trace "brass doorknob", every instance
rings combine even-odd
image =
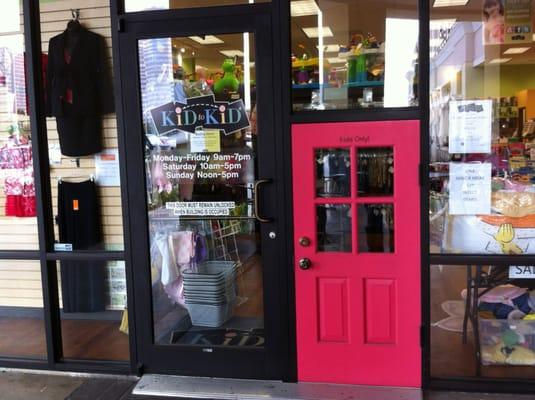
[[[311,243],[309,238],[304,236],[299,238],[299,244],[304,247],[308,247],[310,244]]]
[[[309,270],[307,269],[311,268],[312,264],[311,260],[307,258],[303,258],[299,260],[299,267],[304,270]]]

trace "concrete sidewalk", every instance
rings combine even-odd
[[[0,372],[0,400],[140,400],[173,399],[169,397],[159,398],[148,396],[135,396],[131,394],[137,380],[132,377],[108,376],[94,376],[74,374],[65,375],[11,371],[5,372]],[[422,397],[426,400],[535,400],[535,395],[516,395],[446,392],[428,392]],[[391,397],[385,392],[381,399],[372,398],[368,400],[399,400],[394,390]],[[345,396],[342,400],[353,400],[358,398]],[[343,398],[330,398],[324,400],[340,400]]]

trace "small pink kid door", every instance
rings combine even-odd
[[[292,130],[293,158],[296,300],[298,364],[298,377],[300,381],[416,387],[421,385],[420,320],[420,219],[418,171],[419,167],[419,123],[415,121],[392,121],[386,122],[345,123],[294,125]]]

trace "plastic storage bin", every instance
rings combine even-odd
[[[184,271],[184,292],[185,302],[193,325],[207,327],[218,327],[222,325],[232,317],[234,306],[236,302],[236,288],[235,284],[236,276],[236,263],[231,261],[208,261],[198,266],[197,268]]]
[[[504,319],[485,319],[479,318],[479,332],[481,347],[481,360],[483,365],[512,365],[535,366],[535,321],[529,321],[519,320],[510,322]]]

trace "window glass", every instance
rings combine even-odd
[[[528,0],[513,1],[497,0],[473,0],[462,5],[451,6],[451,2],[436,1],[431,4],[430,124],[429,128],[430,148],[430,195],[431,253],[455,253],[512,255],[533,254],[535,250],[535,98],[535,50],[533,46],[533,20],[535,3]]]
[[[127,300],[125,270],[125,264],[121,261],[102,262],[86,261],[60,261],[57,268],[58,279],[63,351],[64,358],[75,359],[129,361],[129,333],[128,318],[126,308]]]
[[[112,82],[112,63],[111,24],[109,2],[105,0],[92,1],[90,7],[84,0],[60,1],[40,0],[42,43],[42,58],[45,65],[45,81],[48,146],[56,247],[57,251],[96,250],[120,251],[124,249],[118,151],[117,129]],[[71,11],[80,9],[78,14]]]
[[[265,343],[261,243],[260,226],[255,217],[258,173],[258,135],[267,135],[261,131],[263,111],[257,97],[255,59],[255,37],[250,32],[216,35],[220,43],[198,45],[197,37],[171,37],[144,39],[138,42],[141,96],[145,134],[145,166],[150,243],[150,263],[154,342],[159,345],[188,346],[236,346],[263,347]]]
[[[360,108],[404,107],[417,106],[418,64],[418,17],[416,0],[387,0],[378,2],[365,0],[291,0],[291,49],[292,69],[291,74],[293,110],[353,109]]]
[[[7,250],[34,250],[38,248],[35,189],[34,182],[32,148],[32,142],[30,132],[30,118],[24,56],[24,36],[22,18],[22,7],[18,0],[9,0],[4,2],[0,20],[0,187],[0,249]]]
[[[21,260],[0,260],[0,356],[14,357],[45,358],[47,354],[43,307],[43,301],[40,266],[39,261]]]
[[[459,377],[475,377],[513,379],[526,378],[533,379],[535,375],[535,310],[533,300],[535,285],[535,266],[495,266],[431,265],[430,303],[431,319],[430,335],[431,367],[431,375],[436,378]],[[479,293],[477,298],[472,297],[474,293]]]
[[[259,3],[269,2],[272,0],[124,0],[125,12],[146,11],[164,9],[177,9],[186,8],[207,7],[218,6],[235,5]]]

